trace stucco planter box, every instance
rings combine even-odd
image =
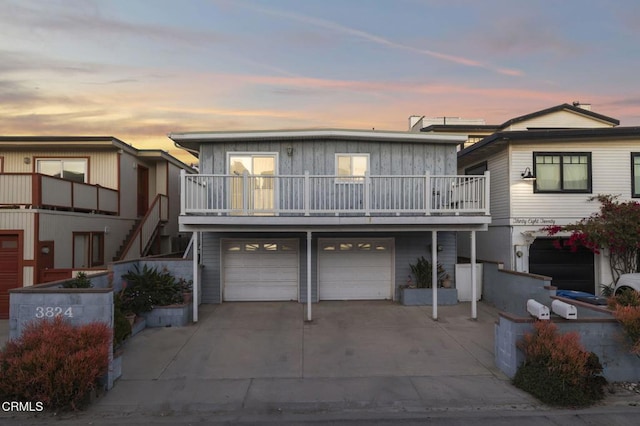
[[[403,288],[401,291],[401,303],[406,306],[431,305],[433,304],[433,290],[430,288]],[[438,305],[454,305],[458,303],[457,294],[457,289],[453,288],[437,288]]]
[[[152,311],[142,314],[146,322],[146,327],[154,328],[155,327],[180,327],[188,325],[191,321],[192,315],[192,303],[187,304],[183,304],[157,307],[153,308]]]

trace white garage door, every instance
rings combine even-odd
[[[222,280],[223,284],[223,301],[279,301],[298,300],[298,241],[293,239],[281,240],[268,239],[270,240],[222,240],[223,264]]]
[[[393,249],[393,239],[320,239],[318,254],[319,295],[321,300],[359,300],[392,299]]]

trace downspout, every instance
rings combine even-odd
[[[198,311],[199,289],[199,251],[198,232],[193,232],[192,238],[193,246],[193,283],[192,287],[193,297],[192,301],[193,305],[193,321],[195,324],[198,320]]]
[[[432,277],[431,276],[432,284],[432,316],[433,320],[438,320],[438,314],[437,310],[438,306],[437,293],[437,231],[433,230],[432,233],[431,251]]]
[[[471,304],[472,308],[471,315],[472,319],[477,319],[477,293],[476,260],[476,236],[475,231],[471,231],[470,240],[471,238],[471,257],[470,261],[471,265],[471,276],[472,298]]]
[[[311,254],[312,246],[312,232],[307,230],[307,321],[312,321],[312,306],[311,275],[311,269],[312,252]]]

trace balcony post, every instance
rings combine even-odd
[[[243,201],[242,205],[243,215],[247,216],[248,212],[248,181],[249,183],[248,174],[246,170],[243,173],[243,191],[242,193]]]
[[[180,194],[180,215],[184,215],[185,213],[186,201],[186,172],[183,168],[180,171],[180,183],[181,187]]]
[[[431,253],[431,258],[432,274],[431,278],[432,284],[432,316],[433,320],[438,320],[438,315],[437,284],[437,244],[437,231],[433,230],[432,232]]]
[[[425,174],[425,216],[429,216],[430,215],[431,207],[431,200],[433,195],[433,191],[431,187],[431,183],[430,174],[428,170]]]
[[[472,308],[471,315],[472,319],[477,319],[477,288],[476,265],[476,236],[475,231],[471,231],[470,235],[471,245],[471,257],[470,261],[471,265],[471,285],[472,291],[471,304]]]
[[[370,199],[371,181],[369,171],[367,171],[369,170],[365,171],[363,200],[364,202],[365,216],[370,216]]]
[[[485,179],[484,192],[484,203],[485,201],[484,209],[485,215],[490,215],[490,173],[488,170],[484,172]]]
[[[304,215],[309,217],[310,213],[310,176],[309,171],[305,171],[304,174],[304,192],[303,196],[304,204]]]

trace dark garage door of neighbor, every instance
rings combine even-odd
[[[538,274],[552,277],[552,285],[563,290],[571,290],[582,291],[594,294],[595,290],[594,265],[594,254],[588,249],[581,247],[576,252],[572,252],[569,247],[556,248],[553,244],[554,239],[545,239],[537,238],[530,247],[529,252],[529,273]]]

